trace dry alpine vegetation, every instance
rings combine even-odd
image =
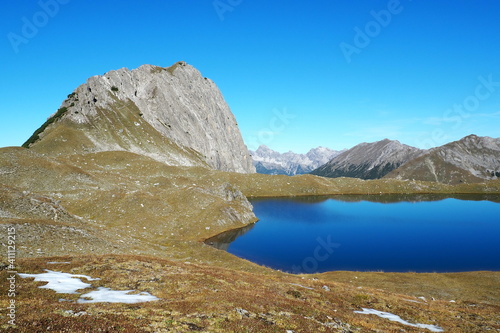
[[[33,332],[216,332],[422,332],[426,329],[404,326],[379,317],[353,313],[362,308],[372,308],[396,314],[408,322],[435,325],[443,328],[445,332],[479,332],[494,331],[498,329],[498,305],[471,299],[452,302],[443,298],[436,300],[417,298],[421,293],[415,290],[409,295],[393,293],[385,289],[366,287],[364,281],[354,284],[335,281],[335,276],[295,276],[264,269],[252,273],[243,270],[148,257],[122,255],[118,256],[109,255],[105,256],[60,257],[23,259],[18,262],[18,271],[40,273],[47,269],[87,275],[101,280],[92,281],[92,287],[105,286],[120,290],[133,290],[146,291],[160,298],[159,301],[134,304],[114,304],[104,303],[82,304],[75,303],[79,295],[67,294],[57,294],[53,291],[38,288],[42,283],[26,279],[18,279],[18,328],[5,331]],[[480,285],[478,293],[485,297],[488,292]],[[430,279],[424,278],[421,285],[432,284]],[[5,280],[7,274],[2,270],[1,279]],[[2,299],[2,307],[7,307],[7,302]],[[7,293],[4,286],[1,293]]]
[[[267,332],[429,332],[424,328],[409,326],[376,316],[354,313],[365,307],[398,315],[407,322],[439,326],[446,332],[483,332],[500,330],[500,296],[498,290],[500,274],[496,272],[480,272],[449,274],[406,274],[343,272],[296,276],[262,267],[207,246],[202,241],[223,231],[244,226],[257,220],[246,197],[305,195],[403,193],[500,193],[500,181],[452,186],[429,182],[389,180],[328,179],[309,175],[290,177],[224,172],[202,167],[169,166],[144,156],[128,152],[101,152],[50,157],[25,148],[2,148],[0,152],[0,225],[4,236],[8,227],[16,227],[17,269],[19,273],[43,273],[45,269],[74,274],[83,274],[101,280],[90,281],[93,288],[104,286],[116,289],[150,293],[161,300],[137,304],[103,303],[80,304],[75,302],[79,295],[57,294],[51,290],[38,288],[46,283],[17,277],[17,328],[7,327],[5,314],[0,318],[3,330],[15,332]],[[1,283],[1,307],[6,309],[8,286]],[[7,263],[6,242],[2,236],[2,262]],[[6,281],[8,268],[4,264],[0,279]]]

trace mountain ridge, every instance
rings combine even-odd
[[[372,143],[361,143],[335,157],[327,163],[312,171],[311,174],[327,177],[350,177],[364,179],[376,179],[381,178],[390,172],[412,159],[422,154],[423,150],[403,144],[396,140],[383,139]]]
[[[291,176],[301,174],[306,174],[327,162],[332,158],[342,152],[323,147],[318,147],[310,149],[306,154],[300,154],[289,151],[284,153],[280,153],[271,149],[264,145],[260,145],[256,151],[250,151],[253,161],[253,163],[258,173],[276,175],[287,175]]]
[[[207,78],[202,77],[199,71],[184,62],[179,62],[167,68],[149,65],[143,65],[133,71],[125,68],[107,72],[103,75],[91,77],[71,93],[61,106],[23,146],[41,152],[53,155],[125,150],[141,154],[171,165],[211,167],[225,171],[246,172],[255,172],[252,162],[242,138],[235,118],[214,82]]]
[[[455,184],[463,182],[482,182],[486,180],[492,180],[500,178],[500,138],[482,137],[472,134],[459,140],[451,142],[439,147],[432,148],[424,154],[386,175],[386,178],[409,179]]]

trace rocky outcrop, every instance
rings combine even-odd
[[[256,221],[251,204],[238,188],[224,180],[223,176],[238,177],[244,174],[223,172],[207,168],[170,166],[146,156],[124,151],[101,152],[50,157],[22,147],[0,148],[0,227],[4,224],[24,225],[20,240],[30,242],[28,254],[38,255],[35,249],[42,249],[46,255],[66,255],[67,251],[105,253],[119,249],[128,253],[142,253],[149,246],[140,242],[163,244],[168,237],[174,242],[180,240],[199,241],[229,229],[238,228]],[[43,241],[32,241],[37,235],[45,237]],[[88,248],[91,238],[95,238],[94,244]]]
[[[350,149],[335,157],[327,163],[310,173],[321,176],[334,178],[339,177],[348,177],[364,179],[376,179],[380,178],[409,161],[421,155],[425,151],[402,144],[398,141],[385,139],[380,141],[372,143],[362,143]]]
[[[342,152],[323,147],[319,147],[312,149],[306,154],[298,154],[291,151],[282,154],[269,148],[262,144],[256,151],[250,151],[254,164],[258,173],[276,175],[287,175],[291,176],[299,174],[305,174],[310,172],[328,161]]]
[[[14,188],[8,187],[0,184],[0,218],[19,219],[39,219],[52,220],[56,222],[75,223],[79,223],[78,219],[70,214],[56,201],[50,197],[36,194],[28,191],[21,191]]]
[[[255,171],[234,117],[215,83],[209,79],[202,77],[199,71],[182,61],[168,68],[144,65],[134,70],[122,69],[111,71],[103,75],[89,78],[86,83],[78,87],[62,104],[61,108],[26,142],[24,146],[46,154],[77,154],[81,153],[124,150],[147,156],[170,165],[191,166],[208,166],[220,170],[247,173]]]
[[[246,226],[241,228],[229,230],[219,234],[206,240],[205,239],[205,243],[218,249],[221,250],[227,251],[231,243],[241,236],[245,234],[251,230],[256,224],[250,224]]]
[[[385,178],[410,179],[432,181],[451,184],[455,184],[473,182],[482,182],[486,180],[500,179],[500,138],[480,137],[474,135],[470,135],[459,140],[430,150],[425,154],[413,160],[388,174]]]

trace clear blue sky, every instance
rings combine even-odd
[[[0,146],[20,145],[57,109],[68,94],[89,77],[123,67],[132,69],[146,63],[165,67],[184,59],[218,84],[237,119],[245,141],[252,150],[262,143],[276,150],[303,152],[320,145],[336,149],[349,148],[361,142],[377,141],[387,137],[411,145],[427,148],[455,140],[472,133],[483,136],[500,137],[500,1],[444,1],[416,0],[385,1],[317,0],[313,1],[275,0],[189,0],[113,1],[52,0],[30,1],[5,1],[0,15]]]

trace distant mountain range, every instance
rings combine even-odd
[[[386,139],[371,143],[361,143],[348,150],[336,151],[328,148],[320,147],[312,149],[306,154],[298,154],[290,151],[282,154],[263,145],[255,151],[250,151],[257,173],[280,175],[293,175],[309,173],[320,176],[333,178],[346,177],[368,179],[393,178],[403,180],[411,180],[432,181],[450,184],[471,183],[500,178],[500,138],[481,137],[474,135],[470,135],[460,140],[427,150],[423,150],[403,144],[398,141]]]
[[[250,151],[256,171],[259,173],[275,175],[290,175],[305,174],[310,172],[327,162],[342,152],[323,147],[319,147],[312,149],[307,154],[300,154],[292,152],[280,153],[271,149],[264,145],[262,145],[255,151]]]
[[[385,139],[374,143],[362,143],[336,156],[325,164],[312,171],[311,174],[327,177],[349,177],[365,179],[391,178],[411,180],[434,181],[443,183],[454,184],[476,182],[500,178],[500,138],[480,137],[472,134],[460,140],[427,150],[423,150],[402,144],[397,141]]]
[[[339,177],[349,177],[365,179],[376,179],[381,178],[390,172],[398,168],[405,163],[423,154],[423,150],[402,144],[398,141],[384,139],[384,140],[372,143],[362,143],[342,153],[335,157],[327,163],[312,171],[311,173],[317,175],[334,178]]]

